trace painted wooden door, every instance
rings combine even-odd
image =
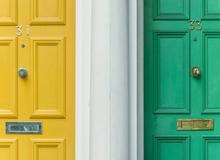
[[[145,0],[144,8],[145,22],[144,26],[145,44],[144,60],[145,66],[144,96],[145,104],[145,130],[144,134],[145,138],[145,160],[220,160],[220,69],[220,0]],[[198,73],[195,69],[199,69],[200,75]],[[191,72],[194,67],[194,74]]]
[[[74,40],[75,32],[75,4],[74,0],[0,0],[0,98],[0,160],[74,160],[74,139],[75,135],[74,128],[75,120],[74,116],[75,86],[75,57],[74,50],[75,44]],[[40,122],[42,125],[42,134],[6,134],[6,122]]]

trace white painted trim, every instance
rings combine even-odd
[[[90,74],[91,68],[91,23],[92,17],[91,19],[92,0],[76,0],[76,160],[90,160],[90,86],[91,78]]]
[[[109,0],[92,0],[92,11],[91,42],[91,75],[90,97],[91,101],[90,124],[90,155],[89,160],[111,160],[110,141],[111,143],[110,126],[110,105],[111,107],[110,100],[110,47],[111,43],[110,38],[110,10],[111,4]]]
[[[144,129],[143,102],[143,34],[143,7],[143,0],[129,0],[129,99],[130,109],[129,120],[130,118],[129,125],[130,126],[129,133],[129,141],[130,139],[129,148],[129,154],[130,160],[144,160],[144,145],[143,147],[144,141],[144,132],[143,127]]]
[[[129,127],[129,159],[132,160],[137,160],[137,155],[138,151],[137,140],[138,136],[137,135],[138,124],[137,119],[137,99],[137,50],[137,0],[129,0]]]
[[[137,0],[137,9],[138,7],[137,15],[138,19],[137,17],[137,98],[138,96],[137,105],[137,113],[138,117],[137,121],[138,125],[137,126],[138,138],[137,142],[138,146],[138,160],[144,160],[144,0]]]
[[[91,160],[129,160],[128,151],[128,126],[129,122],[128,115],[129,111],[128,94],[128,37],[128,0],[93,0],[92,19],[92,39],[91,78],[91,112],[90,131],[91,135],[90,146],[90,156]]]
[[[143,127],[144,129],[143,102],[143,36],[144,34],[143,29],[143,0],[130,0],[129,3],[129,76],[129,96],[130,112],[129,116],[130,122],[129,121],[130,128],[129,132],[130,134],[129,138],[130,142],[129,146],[130,150],[130,156],[129,154],[130,160],[143,160],[144,158],[144,146],[143,142],[144,138],[144,132]]]
[[[143,43],[142,38],[143,36],[142,17],[143,19],[142,0],[129,0],[129,7],[126,0],[75,0],[77,1],[76,52],[76,160],[143,160],[143,90],[143,65]],[[102,88],[106,91],[101,92]],[[100,69],[104,64],[104,68]],[[100,109],[100,113],[96,112]],[[98,56],[102,59],[97,59]],[[105,45],[100,47],[103,43]]]
[[[110,50],[111,62],[110,61],[111,80],[111,111],[111,160],[129,160],[129,26],[129,19],[128,15],[129,11],[129,7],[128,0],[110,0],[111,2],[111,45]]]

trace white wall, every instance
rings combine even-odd
[[[137,86],[138,82],[137,75],[138,65],[137,60],[141,57],[137,55],[138,48],[137,33],[137,0],[77,0],[77,83],[76,112],[77,116],[76,159],[81,160],[137,160],[138,154],[142,149],[142,144],[139,144],[140,148],[138,150],[138,144],[137,137],[142,137],[142,135],[138,135],[137,131],[140,126],[138,126],[138,113],[139,109],[137,107],[139,99],[137,98],[138,94]],[[142,142],[142,138],[138,141]]]

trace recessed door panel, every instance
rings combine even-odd
[[[17,0],[1,0],[0,3],[0,25],[15,25],[17,22],[17,18],[18,14],[17,10],[18,8],[17,3],[18,5]]]
[[[204,81],[203,87],[204,111],[206,113],[220,113],[220,101],[219,97],[220,93],[220,88],[218,87],[220,80],[220,72],[218,68],[219,68],[220,64],[220,56],[219,52],[220,46],[219,39],[220,41],[220,33],[218,32],[205,32],[203,36],[204,45],[203,48],[203,53],[204,69],[203,71],[205,76]]]
[[[168,160],[166,159],[173,160],[188,160],[190,159],[189,152],[190,154],[190,150],[189,137],[172,136],[168,136],[166,137],[155,137],[155,160]],[[172,152],[171,151],[175,152],[175,157],[173,154],[169,154]]]
[[[166,20],[173,19],[188,19],[190,14],[189,10],[190,8],[190,0],[177,0],[179,1],[173,0],[155,0],[154,2],[153,0],[154,12],[154,18],[155,20],[159,20],[166,19]]]
[[[155,51],[154,49],[155,61],[155,86],[154,84],[156,94],[155,95],[157,98],[155,102],[155,113],[185,113],[189,112],[189,72],[188,74],[189,68],[189,60],[188,33],[180,32],[155,32],[154,35]],[[177,77],[173,80],[174,75]]]
[[[66,84],[65,59],[66,58],[65,53],[66,49],[65,48],[65,38],[32,38],[32,53],[34,77],[34,82],[33,86],[34,94],[34,102],[33,106],[34,110],[32,117],[41,117],[47,118],[54,117],[65,117],[66,97],[65,93],[66,89]]]
[[[67,159],[64,157],[66,156],[65,153],[66,152],[65,147],[65,140],[63,139],[34,139],[32,140],[33,146],[33,160],[48,160],[48,158],[52,159],[53,160],[63,160]]]
[[[0,75],[2,75],[2,77],[0,80],[0,117],[10,118],[15,117],[16,117],[17,113],[17,51],[16,47],[17,47],[16,39],[14,38],[0,37]]]
[[[31,0],[31,24],[36,24],[34,25],[41,24],[63,24],[65,23],[66,11],[65,9],[66,5],[66,1],[64,0],[46,0],[48,1],[42,0]]]
[[[216,136],[206,136],[208,137],[203,137],[203,160],[218,160],[220,157],[218,154],[220,151],[220,137]]]
[[[17,144],[17,140],[15,139],[0,139],[0,159],[5,160],[18,160],[17,156],[18,154],[17,149],[18,151]]]
[[[220,0],[202,0],[203,2],[203,10],[202,8],[203,14],[203,18],[208,19],[220,19],[220,10],[219,12],[220,6]]]

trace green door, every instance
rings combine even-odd
[[[145,52],[144,53],[145,75],[144,83],[145,129],[144,133],[145,155],[145,160],[220,160],[220,0],[145,0],[144,9],[145,22],[144,25],[145,36],[144,45]]]

